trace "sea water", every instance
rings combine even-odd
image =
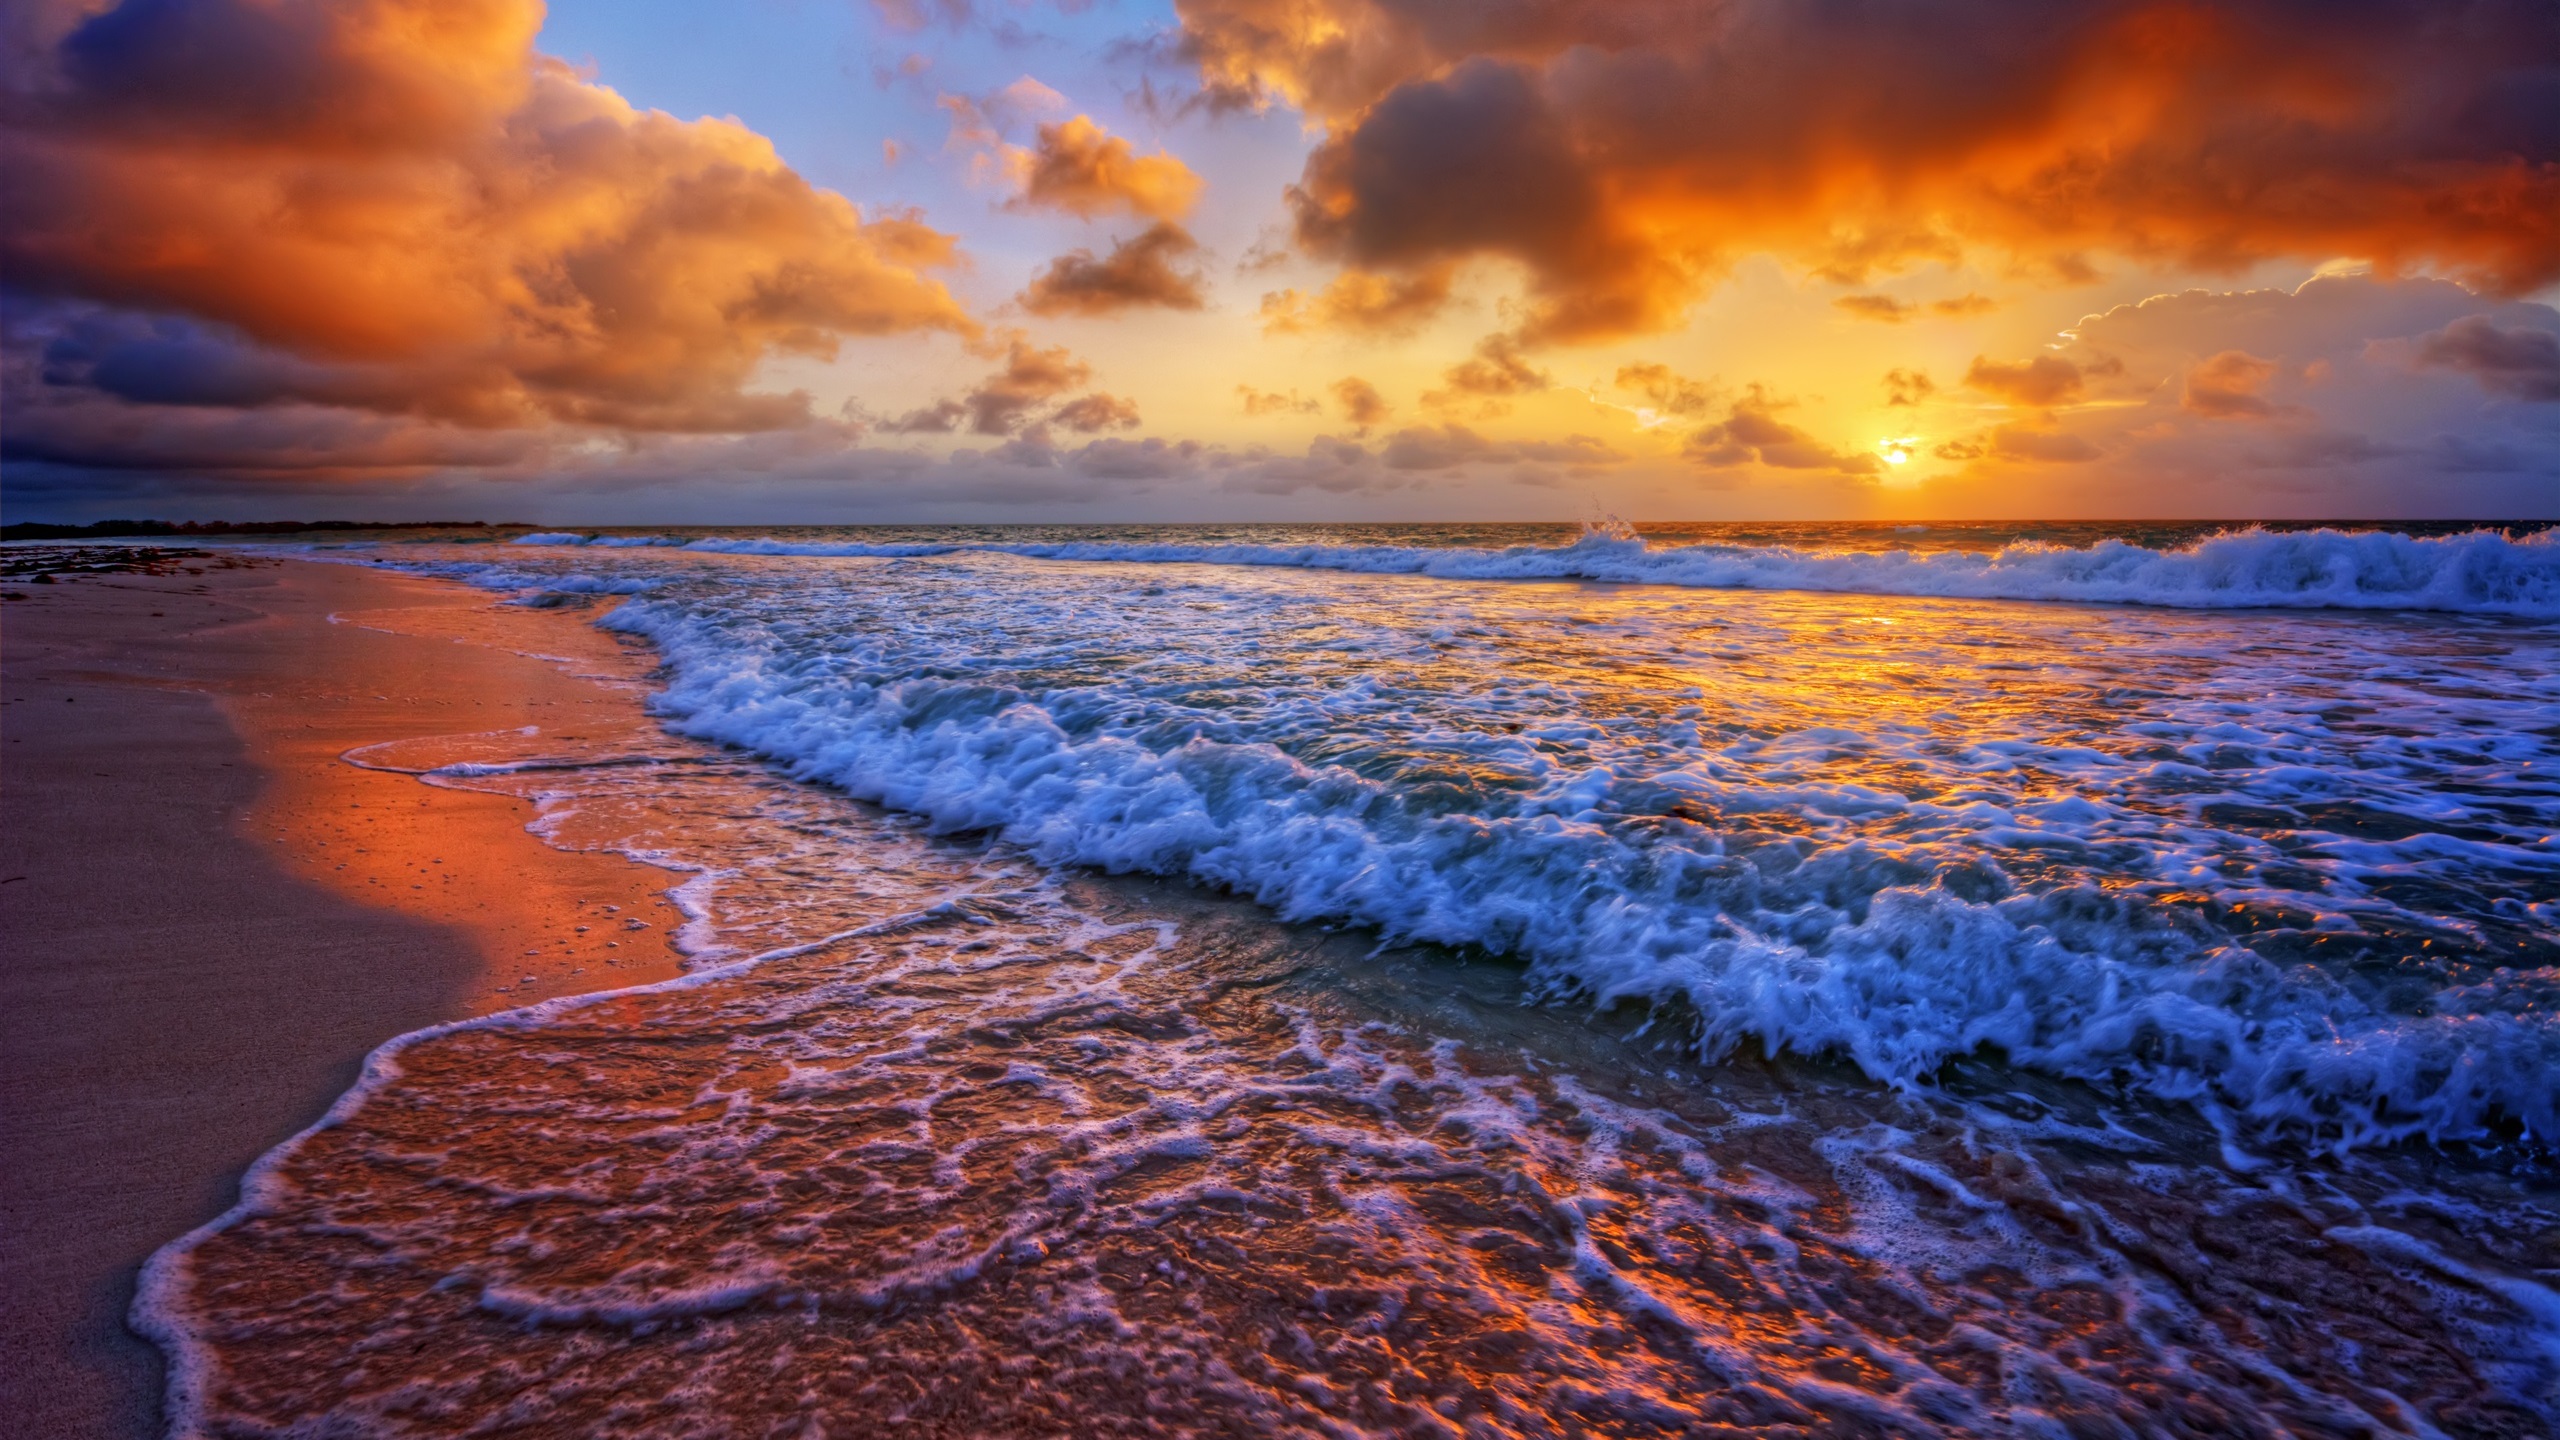
[[[170,1349],[180,1417],[199,1433],[1660,1435],[2540,1434],[2560,1409],[2560,540],[2520,530],[2147,527],[1236,527],[541,533],[504,547],[401,543],[332,554],[479,583],[511,604],[579,607],[648,665],[648,717],[620,733],[430,737],[351,758],[537,800],[549,839],[661,863],[691,915],[685,980],[405,1036],[315,1130],[263,1161],[238,1209],[155,1259],[136,1318]]]

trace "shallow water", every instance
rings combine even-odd
[[[395,1044],[325,1128],[273,1158],[242,1211],[158,1261],[141,1314],[181,1356],[182,1411],[207,1433],[1028,1434],[2538,1434],[2560,1414],[2560,1111],[2559,634],[2534,611],[2560,549],[2496,537],[2258,537],[2247,611],[1714,587],[1669,535],[1500,553],[1517,536],[1430,534],[790,535],[830,556],[563,544],[357,552],[587,611],[664,662],[652,724],[614,735],[442,737],[359,758],[540,798],[554,843],[628,851],[685,872],[696,973],[671,987],[520,1012]],[[2014,572],[2031,557],[2003,533],[1870,564],[1878,535],[1806,528],[1742,569],[1872,577],[1943,555]],[[2117,572],[2238,571],[2161,535]],[[1498,562],[1520,574],[1689,570],[1680,584],[1468,578]],[[2429,611],[2314,608],[2393,586]]]

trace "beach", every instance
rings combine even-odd
[[[0,1342],[10,1356],[1,1406],[22,1434],[60,1436],[158,1434],[159,1354],[124,1327],[135,1271],[150,1251],[230,1206],[248,1163],[319,1116],[354,1079],[367,1050],[401,1032],[546,996],[672,975],[670,875],[617,858],[567,853],[524,832],[532,806],[345,764],[341,752],[375,742],[634,710],[632,692],[566,674],[560,665],[433,633],[438,610],[486,608],[482,596],[350,566],[203,559],[160,576],[108,573],[41,586],[11,581],[0,714],[8,822],[0,839],[0,1095],[7,1246]],[[570,618],[526,613],[572,653],[593,634]],[[580,935],[606,904],[651,930],[599,925]],[[370,612],[415,634],[330,620]]]

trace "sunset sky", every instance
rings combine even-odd
[[[39,0],[6,8],[0,438],[9,518],[471,517],[596,524],[985,520],[2553,516],[2560,503],[2560,8],[2545,0],[1058,0],[560,0],[128,0],[119,6]]]

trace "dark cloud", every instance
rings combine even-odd
[[[2560,454],[2547,446],[2532,450],[2511,441],[2479,439],[2447,433],[2437,435],[2427,455],[2434,466],[2445,471],[2463,474],[2527,473],[2560,478]]]
[[[1390,469],[1413,471],[1444,470],[1467,464],[1522,461],[1580,466],[1600,466],[1618,463],[1626,457],[1594,437],[1576,434],[1560,442],[1491,440],[1462,425],[1412,426],[1389,435],[1379,456]]]
[[[1160,222],[1135,237],[1114,244],[1109,254],[1098,260],[1090,250],[1079,249],[1057,258],[1035,278],[1020,298],[1024,308],[1041,315],[1105,315],[1145,306],[1198,311],[1204,303],[1199,273],[1177,269],[1175,262],[1200,248],[1188,232],[1172,222]]]
[[[1211,454],[1199,441],[1170,442],[1151,436],[1141,440],[1109,438],[1092,441],[1073,453],[1069,463],[1081,473],[1112,479],[1167,479],[1194,473]]]
[[[2243,452],[2243,463],[2257,469],[2324,469],[2365,464],[2408,455],[2410,447],[2382,442],[2365,435],[2332,431],[2314,431],[2284,437],[2271,446],[2255,447]]]
[[[2560,333],[2545,328],[2502,328],[2486,317],[2474,315],[2419,338],[2417,353],[2418,363],[2467,373],[2486,389],[2531,401],[2560,402]]]
[[[1363,272],[1416,273],[1479,257],[1515,260],[1529,275],[1524,340],[1577,339],[1673,325],[1704,286],[1743,254],[1777,252],[1842,281],[1983,249],[2065,280],[2090,278],[2093,251],[2149,263],[2228,271],[2268,257],[2366,256],[2385,268],[2442,267],[2511,293],[2560,279],[2560,11],[2545,0],[1967,0],[1950,8],[1871,0],[1517,0],[1461,6],[1437,0],[1178,0],[1185,48],[1217,104],[1287,100],[1326,129],[1291,199],[1301,246]]]
[[[1311,441],[1303,457],[1258,455],[1232,469],[1220,484],[1230,492],[1264,495],[1287,495],[1310,491],[1333,495],[1383,492],[1412,482],[1412,476],[1385,470],[1363,444],[1334,436],[1320,435]]]

